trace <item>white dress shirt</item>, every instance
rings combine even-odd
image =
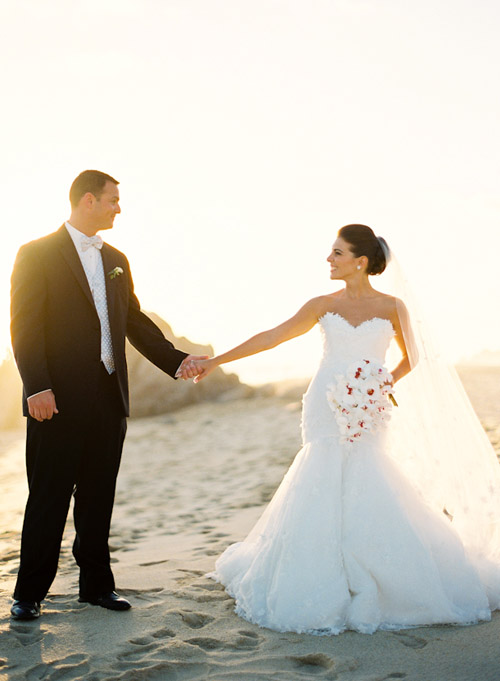
[[[86,235],[85,235],[74,227],[69,222],[65,222],[65,226],[72,239],[85,271],[92,291],[92,283],[91,278],[95,275],[98,262],[101,258],[101,252],[96,248],[89,248],[83,252],[81,241]]]
[[[115,369],[108,313],[105,274],[102,260],[101,249],[92,246],[84,250],[81,240],[88,241],[88,237],[66,221],[65,225],[74,243],[86,275],[100,321],[101,329],[101,360],[109,374],[113,373]],[[92,238],[98,240],[102,243],[101,236]]]

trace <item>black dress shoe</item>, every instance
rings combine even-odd
[[[80,596],[78,600],[84,603],[89,603],[93,605],[97,605],[104,608],[117,611],[123,611],[131,608],[131,603],[113,591],[94,598],[87,598]]]
[[[40,603],[33,601],[25,601],[15,600],[11,608],[11,615],[13,619],[20,620],[30,620],[38,618],[40,615]]]

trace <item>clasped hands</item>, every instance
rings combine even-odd
[[[183,360],[176,373],[176,378],[181,378],[184,380],[193,379],[193,383],[197,383],[208,375],[217,365],[213,358],[211,360],[207,355],[201,356],[189,355]]]

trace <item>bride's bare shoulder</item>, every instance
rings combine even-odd
[[[302,307],[297,314],[301,315],[305,315],[309,318],[317,321],[329,311],[335,311],[335,304],[334,302],[335,294],[327,294],[315,297],[307,301]]]
[[[334,311],[336,299],[338,298],[340,292],[336,292],[328,294],[321,295],[314,298],[309,302],[314,305],[318,318],[322,316],[329,311]]]
[[[394,314],[398,314],[398,312],[405,311],[406,313],[406,306],[403,300],[395,296],[383,294],[386,301],[385,303],[390,311]]]
[[[397,332],[400,327],[402,318],[406,320],[408,313],[405,304],[401,299],[389,294],[379,293],[379,297],[378,302],[380,311],[382,316],[390,320]]]
[[[395,296],[377,291],[378,304],[382,306],[389,312],[396,311],[398,307],[404,306],[403,301]]]

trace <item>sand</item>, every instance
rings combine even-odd
[[[0,433],[0,471],[2,522],[0,537],[0,679],[39,680],[191,680],[202,679],[239,681],[320,679],[354,681],[405,679],[412,681],[494,681],[500,680],[500,613],[495,613],[491,622],[469,627],[439,626],[365,635],[349,632],[333,637],[276,633],[248,623],[234,615],[232,599],[204,574],[212,569],[215,557],[230,543],[243,538],[262,511],[300,446],[300,386],[289,385],[276,395],[194,405],[174,413],[130,421],[113,519],[111,547],[118,590],[132,601],[133,609],[121,614],[77,602],[77,570],[71,555],[72,523],[68,520],[58,575],[39,620],[25,623],[10,621],[9,612],[18,559],[19,536],[26,493],[23,463],[23,431]],[[474,369],[461,373],[495,448],[500,449],[500,371]]]

